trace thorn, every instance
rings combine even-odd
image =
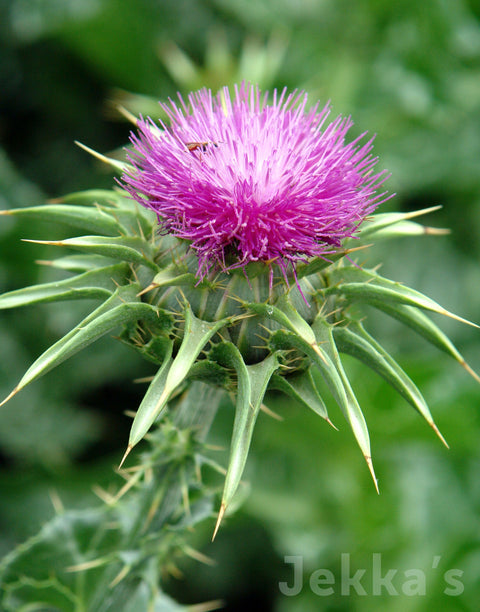
[[[373,241],[372,243],[367,244],[345,249],[343,251],[343,256],[348,255],[353,252],[364,250],[374,245]]]
[[[117,169],[123,172],[129,164],[115,160],[99,153],[87,146],[83,144],[78,141],[75,141],[75,144],[96,158],[103,162],[108,164]]]
[[[43,240],[25,239],[21,239],[22,242],[25,242],[37,244],[43,244],[57,246],[63,246],[65,245],[64,241],[53,241]]]
[[[143,377],[134,379],[133,382],[135,384],[146,384],[151,382],[154,378],[154,376],[149,376],[147,377]],[[125,414],[126,414],[130,416],[133,414],[134,417],[136,413],[135,411],[129,414],[129,412],[125,410]]]
[[[137,117],[134,115],[124,107],[121,105],[116,105],[116,109],[120,115],[121,115],[130,122],[135,125],[137,125]]]
[[[102,501],[106,504],[108,505],[112,504],[115,501],[113,496],[109,494],[109,493],[99,486],[97,485],[93,485],[92,488],[92,492]]]
[[[122,569],[111,582],[108,586],[111,588],[115,587],[118,584],[126,577],[131,569],[131,567],[127,565],[125,565]]]
[[[463,360],[459,362],[465,370],[478,382],[480,383],[480,376]]]
[[[365,455],[365,459],[366,461],[371,475],[377,492],[378,495],[379,493],[378,482],[374,471],[373,464],[371,456],[369,456]]]
[[[217,520],[212,538],[212,542],[213,542],[216,536],[222,520],[226,510],[226,506],[225,502],[222,502],[218,515]]]
[[[140,292],[138,293],[136,297],[139,297],[152,290],[159,287],[159,285],[155,283],[151,283],[151,284]]]
[[[337,431],[339,431],[339,430],[333,423],[330,419],[331,418],[327,417],[325,419],[327,423]]]
[[[74,565],[69,566],[63,569],[67,572],[78,572],[87,570],[103,566],[110,562],[110,559],[107,557],[103,557],[94,560]]]
[[[418,210],[407,213],[404,215],[404,219],[410,219],[427,214],[433,212],[442,208],[442,205],[434,205],[434,206],[423,209]]]
[[[17,386],[0,404],[0,408],[1,407],[5,404],[21,390],[21,388]]]
[[[49,492],[50,499],[54,508],[56,514],[60,514],[64,512],[64,506],[59,495],[57,491],[53,489],[50,489]]]
[[[432,428],[446,448],[448,449],[450,448],[448,444],[436,425],[434,424],[436,423],[431,422],[430,424]]]
[[[0,215],[5,215],[5,216],[9,215],[13,215],[14,214],[12,210],[0,210]]]
[[[310,345],[317,354],[326,365],[327,363],[326,359],[325,357],[321,351],[317,343],[314,343]]]
[[[438,313],[458,321],[473,327],[480,329],[480,325],[474,323],[468,320],[446,310],[442,308],[443,309],[441,309],[437,311]]]
[[[182,550],[186,555],[199,562],[209,566],[217,566],[217,561],[205,555],[191,547],[187,545],[185,545]]]
[[[119,471],[122,467],[122,466],[133,447],[132,445],[128,445],[126,450],[120,463],[118,467]]]
[[[424,226],[424,233],[427,235],[447,235],[451,234],[451,230],[447,228],[438,228],[434,227]]]
[[[272,410],[262,403],[260,407],[260,408],[264,413],[278,421],[284,421],[283,417]]]
[[[213,600],[211,601],[193,605],[186,608],[187,612],[210,612],[214,610],[218,610],[225,606],[225,602],[221,600]]]

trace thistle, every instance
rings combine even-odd
[[[267,389],[279,390],[332,424],[315,378],[321,375],[352,430],[376,485],[367,426],[339,354],[350,354],[386,379],[422,416],[445,444],[420,391],[391,355],[368,333],[362,306],[369,305],[404,323],[460,363],[471,375],[480,380],[428,313],[439,313],[470,324],[417,291],[385,278],[353,259],[375,240],[439,233],[412,220],[433,208],[411,213],[375,213],[376,207],[390,197],[383,187],[389,174],[375,169],[371,137],[345,141],[352,120],[340,117],[329,123],[329,106],[308,108],[304,92],[263,94],[256,87],[242,84],[231,97],[226,88],[214,96],[206,89],[162,106],[170,120],[168,125],[139,118],[124,163],[97,155],[122,173],[116,188],[71,194],[44,206],[11,210],[5,214],[65,222],[80,231],[79,237],[47,242],[69,252],[48,264],[72,274],[68,279],[13,291],[0,297],[1,309],[42,302],[89,298],[99,299],[100,305],[35,361],[7,399],[100,337],[121,327],[120,339],[159,367],[134,417],[123,461],[157,421],[161,421],[175,397],[190,390],[195,380],[222,388],[235,399],[235,415],[229,459],[215,533],[238,488],[247,459],[255,425]]]

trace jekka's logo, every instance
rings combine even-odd
[[[340,561],[340,576],[336,576],[330,569],[316,569],[308,577],[308,587],[305,582],[303,557],[299,555],[285,556],[284,563],[293,565],[293,578],[291,582],[279,582],[279,591],[286,596],[296,596],[305,588],[309,588],[315,595],[323,597],[339,594],[343,596],[358,595],[362,596],[369,595],[377,596],[386,595],[397,596],[401,594],[408,596],[425,596],[427,592],[427,573],[424,569],[412,568],[403,570],[382,568],[382,553],[372,553],[371,575],[369,576],[366,568],[356,569],[351,568],[351,553],[342,553]],[[443,594],[450,596],[460,596],[464,591],[464,585],[461,579],[464,572],[459,569],[449,569],[444,571],[443,576],[444,585]],[[433,556],[431,570],[437,570],[442,556]]]

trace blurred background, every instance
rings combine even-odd
[[[29,206],[75,190],[112,186],[114,179],[73,143],[76,139],[104,153],[126,145],[129,129],[113,108],[120,102],[135,113],[158,115],[156,100],[204,86],[215,88],[245,79],[259,83],[262,88],[306,88],[311,101],[331,101],[334,115],[351,114],[356,124],[351,134],[375,133],[379,166],[393,173],[387,187],[397,195],[383,209],[407,211],[439,204],[443,207],[424,222],[453,230],[448,236],[401,240],[371,249],[368,263],[382,263],[382,273],[416,288],[462,316],[480,323],[480,2],[473,0],[386,1],[382,0],[3,0],[0,4],[0,209]],[[166,590],[184,603],[223,598],[229,611],[251,606],[279,612],[409,610],[477,610],[480,597],[480,395],[478,385],[463,369],[413,335],[375,314],[370,324],[380,330],[382,340],[420,387],[451,450],[447,451],[420,417],[383,382],[349,360],[345,361],[370,428],[373,455],[381,492],[378,497],[352,435],[335,406],[329,412],[339,431],[274,394],[266,402],[285,419],[259,418],[245,478],[251,484],[240,511],[227,522],[212,545],[210,523],[192,535],[192,543],[218,562],[213,568],[188,560],[182,566],[183,578],[166,578]],[[51,498],[58,495],[66,507],[83,507],[96,502],[91,487],[95,482],[107,486],[124,448],[130,422],[123,412],[136,408],[144,392],[132,380],[152,373],[136,354],[108,338],[39,380],[0,410],[0,556],[32,534],[54,513]],[[35,358],[80,319],[83,306],[68,303],[0,313],[0,394],[6,397]],[[49,258],[48,248],[21,242],[21,238],[52,238],[66,229],[27,224],[4,217],[0,221],[0,288],[2,292],[50,278],[48,271],[34,263]],[[480,371],[480,331],[446,319],[437,321],[476,371]],[[380,553],[382,576],[395,569],[391,584],[375,592],[372,582],[375,553]],[[212,441],[225,446],[230,434],[231,420],[220,413],[211,435]],[[278,583],[294,586],[293,557],[302,561],[303,589],[288,597]],[[308,583],[315,570],[328,570],[335,583],[320,583],[324,597]],[[361,588],[342,593],[340,585],[363,569]]]

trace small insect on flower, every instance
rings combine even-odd
[[[187,147],[187,149],[191,152],[198,150],[203,151],[201,152],[206,152],[209,147],[218,147],[218,144],[214,142],[210,142],[206,141],[208,142],[189,142],[185,143]]]

